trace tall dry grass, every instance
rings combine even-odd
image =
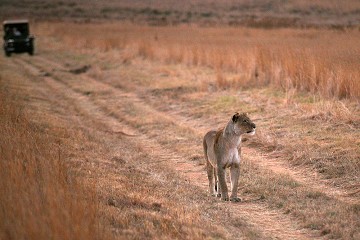
[[[38,126],[30,122],[15,97],[10,97],[9,92],[1,87],[0,92],[0,192],[0,239],[105,239],[104,232],[99,225],[97,199],[95,192],[85,188],[77,179],[73,178],[64,162],[59,144],[54,138],[41,131]]]
[[[35,30],[39,36],[46,35],[66,43],[67,48],[85,49],[96,49],[102,51],[119,49],[125,52],[124,57],[126,62],[137,56],[168,63],[179,63],[194,66],[205,66],[216,70],[217,85],[221,88],[228,86],[233,87],[259,87],[271,85],[286,91],[296,90],[310,92],[328,98],[343,99],[341,98],[360,99],[360,47],[358,40],[360,36],[360,32],[356,30],[339,31],[319,29],[275,29],[271,30],[244,28],[203,28],[187,26],[169,27],[154,27],[109,23],[104,24],[44,23],[37,24]],[[226,73],[231,73],[232,78],[225,78]]]

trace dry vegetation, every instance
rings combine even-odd
[[[129,61],[133,57],[140,56],[165,63],[182,63],[192,66],[206,66],[217,71],[217,84],[218,88],[241,87],[261,87],[270,85],[288,92],[293,90],[306,91],[327,98],[347,98],[359,101],[360,95],[359,73],[360,59],[360,48],[358,42],[360,31],[350,30],[343,32],[328,30],[301,30],[287,29],[267,30],[243,28],[220,28],[176,27],[141,27],[132,25],[106,24],[56,24],[52,23],[40,25],[41,34],[54,37],[60,41],[65,43],[71,48],[94,48],[104,51],[115,49],[120,49],[124,51],[124,62]]]
[[[7,86],[3,73],[0,77],[1,88],[0,93],[0,133],[1,137],[0,144],[0,153],[1,157],[0,166],[0,216],[1,220],[0,229],[0,239],[101,239],[105,238],[103,230],[98,223],[99,217],[97,196],[96,192],[84,186],[82,182],[74,178],[70,173],[63,156],[60,144],[53,136],[59,134],[53,128],[50,135],[45,133],[41,127],[31,122],[17,96]]]
[[[203,220],[209,218],[219,222],[219,206],[205,197],[204,192],[178,181],[170,182],[178,190],[169,199],[169,190],[158,177],[149,177],[164,172],[163,167],[147,166],[145,171],[136,169],[131,163],[143,158],[142,167],[160,158],[153,149],[166,149],[202,164],[200,140],[204,130],[225,121],[229,113],[240,110],[251,112],[259,128],[257,137],[248,142],[247,146],[263,153],[261,157],[246,155],[242,170],[241,195],[250,198],[260,198],[272,209],[280,209],[299,221],[302,227],[320,231],[320,235],[326,235],[330,237],[356,238],[358,225],[359,168],[359,93],[357,85],[359,60],[356,39],[360,33],[354,31],[342,32],[326,30],[297,30],[285,29],[271,30],[226,28],[222,29],[190,27],[143,27],[131,25],[103,24],[37,23],[33,29],[39,38],[39,56],[27,61],[41,72],[31,73],[27,78],[41,79],[44,75],[63,83],[63,88],[54,83],[49,85],[56,95],[63,94],[51,104],[65,107],[62,114],[81,117],[70,122],[76,123],[86,121],[68,135],[77,137],[64,145],[65,159],[80,176],[89,176],[97,182],[100,205],[95,212],[101,216],[100,222],[112,231],[113,236],[154,237],[158,236],[203,238],[209,236],[222,238],[231,236],[226,229],[209,230],[214,226]],[[155,139],[159,144],[151,148],[151,154],[145,153],[143,146],[104,135],[102,119],[109,116],[130,126],[133,130]],[[228,216],[235,219],[243,234],[249,238],[256,238],[262,235],[262,229],[249,227],[246,219]],[[265,163],[275,157],[283,160],[280,166],[300,167],[300,171],[296,173]],[[190,122],[181,123],[183,116],[202,123],[207,122],[203,130],[196,131]],[[133,92],[141,96],[143,101],[129,97],[123,98],[116,91]],[[91,66],[84,78],[75,71],[85,65]],[[164,105],[166,103],[171,106],[180,106],[180,115]],[[143,181],[141,188],[134,188],[133,181]],[[39,88],[39,81],[29,81],[35,90]],[[168,174],[161,178],[172,179],[173,173],[167,168]],[[64,100],[71,106],[78,101],[74,108],[67,109]],[[176,133],[164,136],[158,132],[161,125],[161,132]],[[94,110],[99,108],[105,112],[103,116]],[[314,173],[320,174],[320,179],[313,178]],[[14,78],[12,74],[3,76],[7,79]],[[321,181],[312,189],[313,181]],[[96,106],[89,109],[89,101]],[[204,213],[201,206],[208,205]],[[35,107],[35,112],[45,107]],[[158,189],[149,194],[148,189]],[[347,47],[335,43],[344,42]],[[114,129],[112,121],[108,128]],[[80,147],[79,142],[87,143]],[[209,121],[209,115],[215,119]]]
[[[211,0],[187,1],[152,1],[156,8],[144,1],[108,1],[102,5],[92,1],[59,1],[49,5],[42,1],[5,1],[0,4],[0,12],[10,5],[22,13],[25,2],[37,17],[51,13],[68,18],[81,19],[81,23],[37,21],[32,22],[32,31],[36,37],[36,54],[32,58],[26,55],[0,59],[0,179],[0,239],[239,239],[311,239],[317,237],[328,239],[360,239],[360,72],[360,34],[357,23],[360,6],[358,1],[345,1],[340,5],[336,0],[310,1],[222,1],[221,7]],[[234,111],[247,111],[259,128],[254,138],[244,139],[243,156],[239,194],[245,200],[239,204],[223,203],[208,196],[201,143],[204,131],[224,125]],[[89,18],[125,20],[121,22],[83,22]],[[116,131],[135,133],[135,137],[124,137]],[[133,22],[161,25],[165,26],[137,25]],[[328,26],[340,26],[341,30],[328,29]],[[310,25],[322,28],[300,29]]]
[[[170,239],[179,238],[183,239],[228,238],[234,235],[222,228],[228,224],[216,213],[221,209],[228,211],[226,206],[219,206],[216,201],[212,201],[196,187],[189,184],[179,177],[176,172],[163,166],[153,166],[160,158],[144,151],[143,146],[134,141],[128,141],[104,129],[104,123],[95,118],[92,112],[80,105],[73,105],[80,99],[74,99],[51,86],[43,80],[42,74],[35,74],[27,69],[18,70],[18,65],[1,58],[0,90],[0,126],[1,132],[0,151],[1,155],[0,168],[1,181],[0,186],[0,239]],[[241,230],[241,236],[262,236],[241,220],[237,220]],[[215,220],[221,222],[221,226],[216,226],[211,223]],[[202,211],[203,204],[208,204],[206,211]]]
[[[41,42],[46,48],[40,49],[39,58],[29,62],[77,93],[71,98],[80,100],[84,94],[91,102],[118,121],[125,123],[142,134],[155,139],[159,145],[151,149],[164,148],[202,163],[200,141],[204,129],[223,123],[230,113],[239,110],[251,112],[259,128],[257,137],[245,143],[260,155],[246,154],[242,172],[241,195],[251,198],[259,197],[272,209],[279,209],[299,221],[302,227],[318,231],[323,235],[333,238],[354,238],[358,237],[359,217],[359,121],[358,92],[351,90],[358,88],[357,84],[341,93],[341,84],[328,76],[343,74],[344,79],[358,76],[356,70],[359,64],[357,56],[356,31],[341,32],[326,30],[303,30],[220,29],[189,27],[142,27],[130,25],[41,23],[35,26],[36,35],[44,36]],[[199,226],[201,211],[197,207],[189,211],[195,215],[178,215],[186,202],[179,201],[186,193],[198,195],[197,190],[180,191],[174,195],[179,209],[163,198],[166,188],[153,193],[157,196],[144,197],[140,194],[133,194],[130,201],[123,193],[108,194],[115,190],[102,187],[101,195],[106,206],[114,206],[123,210],[134,205],[140,212],[125,212],[120,218],[117,212],[103,211],[107,224],[120,230],[119,235],[137,232],[138,236],[166,234],[177,237],[176,229],[182,229],[180,235],[196,234],[200,239],[205,234]],[[155,231],[159,219],[151,217],[159,204],[168,206],[164,221],[163,230]],[[71,73],[76,66],[92,65],[85,78]],[[132,148],[125,146],[120,151],[127,156],[134,152],[141,152],[144,147]],[[122,186],[126,179],[109,184],[131,191],[132,185]],[[347,42],[348,48],[333,44],[329,39]],[[129,179],[138,179],[122,170],[116,173]],[[141,226],[147,226],[145,231],[139,229],[139,213],[145,221]],[[246,227],[241,232],[248,232],[247,236],[260,236]],[[168,224],[178,218],[178,228],[169,228]],[[228,236],[223,229],[210,235]],[[142,154],[131,157],[130,162],[144,158]],[[207,123],[197,132],[192,125]],[[153,189],[152,180],[141,190]],[[147,170],[162,172],[153,165]],[[127,93],[138,94],[142,99],[134,98]],[[185,228],[181,227],[190,219],[192,223]],[[159,132],[159,125],[162,132],[173,133],[165,136]],[[282,40],[283,49],[278,42],[279,36]],[[320,80],[312,86],[316,76]],[[224,35],[235,36],[226,40]],[[109,175],[100,175],[105,179],[109,179]],[[333,88],[323,88],[331,83]],[[194,205],[200,203],[190,198]],[[88,106],[85,101],[79,106]],[[177,186],[190,187],[181,183]],[[161,182],[155,188],[160,190]],[[112,144],[122,145],[121,141]],[[100,140],[105,137],[96,135]],[[335,61],[336,57],[344,61]],[[273,159],[282,159],[280,163]],[[100,123],[96,128],[103,128]],[[278,69],[274,70],[275,62]],[[237,51],[231,51],[231,46]],[[285,170],[295,168],[300,170]]]

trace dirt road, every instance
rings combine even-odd
[[[8,60],[8,65],[19,71],[23,77],[23,86],[16,86],[26,88],[30,110],[38,121],[55,118],[61,123],[62,127],[78,128],[92,144],[84,142],[84,146],[73,146],[78,154],[69,157],[75,169],[89,178],[95,179],[102,195],[110,189],[115,196],[117,191],[122,191],[116,187],[121,171],[116,170],[120,164],[146,173],[150,178],[163,184],[163,188],[171,193],[171,188],[182,186],[181,190],[175,189],[175,194],[181,199],[182,190],[184,195],[197,195],[191,204],[199,206],[203,210],[202,217],[213,225],[220,226],[226,238],[237,239],[241,238],[250,239],[262,238],[267,239],[304,239],[327,238],[328,227],[321,223],[321,227],[309,224],[303,218],[314,216],[308,212],[317,206],[308,207],[308,202],[304,203],[309,210],[297,210],[296,201],[306,195],[315,194],[307,199],[314,205],[323,198],[327,205],[337,204],[345,208],[358,203],[358,198],[351,196],[347,189],[335,187],[315,172],[301,166],[296,168],[290,165],[286,159],[272,155],[245,142],[242,151],[244,170],[242,184],[239,190],[243,200],[240,204],[225,203],[207,196],[207,181],[202,154],[201,136],[209,129],[220,127],[227,122],[227,113],[221,112],[215,117],[197,116],[190,99],[194,90],[190,87],[159,88],[155,89],[147,88],[146,80],[130,75],[108,75],[91,71],[86,69],[82,72],[73,71],[82,67],[74,65],[69,59],[58,59],[53,55],[40,55],[30,58],[26,56],[15,56]],[[137,70],[147,78],[158,78],[159,76],[149,74],[149,65],[144,61],[143,69]],[[97,152],[96,145],[107,150]],[[157,190],[149,190],[150,197]],[[258,117],[255,121],[267,121]],[[126,68],[125,63],[117,68]],[[255,186],[258,190],[249,190]],[[181,97],[184,92],[189,95]],[[139,183],[134,183],[135,189]],[[249,97],[244,93],[243,98]],[[274,193],[269,192],[272,187]]]

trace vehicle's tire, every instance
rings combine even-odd
[[[34,49],[32,48],[28,50],[28,54],[32,56],[34,55]]]
[[[10,57],[11,56],[11,52],[5,50],[5,55],[6,57]]]

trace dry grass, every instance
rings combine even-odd
[[[277,122],[264,123],[256,139],[256,146],[268,151],[280,150],[295,165],[309,165],[329,178],[346,177],[350,181],[357,180],[359,169],[358,157],[359,151],[356,135],[351,129],[357,129],[359,125],[358,104],[360,89],[360,78],[358,70],[360,66],[360,49],[357,43],[360,32],[352,31],[344,32],[324,30],[300,30],[288,29],[266,30],[243,28],[239,29],[229,28],[220,29],[191,27],[145,27],[130,25],[100,24],[78,24],[70,25],[65,29],[63,24],[52,24],[55,32],[49,32],[50,37],[61,31],[67,47],[74,45],[84,36],[71,34],[89,29],[84,34],[88,34],[87,43],[94,48],[112,56],[112,62],[137,63],[137,58],[142,58],[145,62],[151,60],[159,64],[169,66],[164,75],[179,76],[177,72],[171,73],[170,67],[179,63],[178,68],[186,72],[188,68],[210,74],[201,77],[201,84],[195,83],[202,73],[186,76],[182,74],[184,78],[195,79],[191,86],[197,86],[198,90],[228,90],[240,88],[255,91],[256,95],[248,96],[248,101],[260,100],[256,104],[267,111],[277,112],[282,107],[281,113],[290,125],[273,126]],[[105,32],[119,33],[119,46],[108,52],[98,42],[97,38],[92,39],[90,35],[107,36]],[[156,86],[156,81],[148,76],[125,73],[127,77],[138,84]],[[214,109],[229,112],[234,110],[233,104],[229,107],[222,106]],[[43,30],[48,24],[39,25],[39,32],[46,34]],[[76,47],[85,53],[87,47],[80,44]],[[176,80],[178,85],[187,84],[178,76]],[[126,81],[118,81],[118,86],[126,87]],[[197,115],[206,115],[210,112],[202,112],[197,110]],[[218,103],[209,103],[211,108]],[[325,128],[334,130],[330,132],[324,131]],[[251,107],[249,111],[260,111]],[[305,144],[301,139],[306,139]],[[106,36],[102,40],[106,42]],[[243,102],[240,106],[245,107]],[[277,117],[275,113],[272,117]]]
[[[114,63],[122,58],[122,62],[136,64],[137,58],[154,61],[160,65],[170,65],[179,64],[179,68],[184,69],[184,66],[201,69],[204,73],[210,69],[208,77],[198,85],[198,90],[251,89],[258,92],[254,98],[261,100],[257,104],[268,110],[277,111],[279,105],[283,107],[283,114],[290,116],[286,121],[292,122],[296,121],[296,125],[284,132],[285,125],[275,128],[270,122],[265,132],[258,134],[257,144],[271,151],[275,149],[284,151],[294,164],[314,166],[320,172],[325,173],[330,178],[346,175],[356,177],[359,168],[356,160],[359,153],[356,137],[351,129],[357,129],[359,125],[358,109],[357,105],[360,97],[360,77],[358,69],[360,68],[360,49],[358,44],[359,32],[350,30],[346,32],[323,30],[300,30],[288,29],[266,30],[243,28],[238,29],[232,28],[164,27],[150,27],[116,24],[67,24],[66,28],[61,24],[51,24],[54,32],[44,32],[50,25],[45,23],[38,26],[38,32],[54,37],[59,32],[68,47],[86,39],[87,45],[76,45],[83,51],[89,47],[105,52],[99,39],[90,36],[104,36],[101,41],[107,42],[107,31],[119,35],[119,45],[114,47],[112,51],[108,50],[107,55],[112,55]],[[145,76],[126,75],[138,84],[156,84],[156,81]],[[333,132],[324,132],[322,128],[332,128]],[[195,74],[195,77],[190,75],[189,79],[195,79],[202,74]],[[266,86],[270,86],[270,90],[260,90]],[[301,138],[306,138],[306,144],[300,142]],[[74,32],[84,33],[82,36],[74,34]],[[122,80],[118,86],[125,86]],[[322,137],[314,138],[314,133]],[[346,139],[353,139],[348,144]],[[167,70],[166,75],[173,74]],[[231,110],[222,107],[223,111]],[[308,134],[304,129],[310,129]]]
[[[358,133],[345,128],[349,124],[353,129],[359,121],[351,123],[356,118],[348,115],[355,112],[346,101],[336,101],[318,100],[311,102],[311,96],[287,92],[288,94],[268,88],[239,91],[226,90],[217,92],[198,92],[190,76],[197,72],[206,72],[208,68],[169,64],[159,64],[158,60],[152,61],[141,56],[132,60],[132,64],[126,64],[106,70],[96,76],[98,80],[125,91],[138,94],[143,100],[117,95],[115,88],[113,94],[102,94],[100,88],[94,88],[94,102],[118,120],[137,129],[144,135],[153,138],[166,149],[176,152],[185,159],[195,155],[195,160],[203,161],[201,155],[201,141],[202,133],[198,133],[195,126],[209,125],[216,119],[221,119],[219,126],[224,124],[231,113],[240,108],[243,112],[249,110],[257,123],[260,134],[254,140],[256,144],[249,144],[261,152],[261,157],[251,156],[244,149],[240,193],[244,197],[259,197],[269,206],[286,213],[298,220],[303,227],[318,231],[327,238],[357,239],[359,235],[359,203],[348,203],[334,197],[320,187],[316,188],[318,182],[341,189],[350,194],[356,199],[359,180],[358,141]],[[258,167],[258,162],[266,162],[268,155],[287,161],[310,175],[318,173],[320,179],[316,180],[310,179],[300,183],[285,173],[269,171],[266,166]],[[108,65],[114,60],[114,56],[102,53],[87,56],[89,62]],[[86,92],[91,82],[86,85],[81,81],[74,81],[68,76],[63,76],[64,81],[68,82],[70,87],[80,92]],[[71,62],[75,65],[80,63],[73,56],[67,58],[66,62]],[[324,183],[322,176],[329,179],[329,185]],[[156,188],[160,198],[162,194],[160,188]],[[166,112],[154,110],[153,106]],[[194,118],[199,121],[193,126]],[[166,110],[173,107],[176,111]],[[152,201],[146,199],[144,204]],[[151,150],[155,153],[158,147]],[[211,71],[216,76],[217,71]],[[348,195],[341,195],[346,199]],[[249,146],[248,142],[243,144]]]
[[[0,239],[106,239],[104,232],[98,222],[99,218],[98,211],[97,196],[95,192],[83,186],[79,180],[71,175],[62,155],[62,150],[59,142],[53,137],[43,132],[37,125],[30,122],[16,96],[11,96],[8,89],[4,89],[4,80],[0,79],[2,87],[0,91],[0,133],[1,137],[0,144],[0,153],[1,157],[0,166],[0,216],[1,220],[0,227]]]
[[[217,70],[217,84],[220,89],[227,87],[260,87],[270,85],[285,91],[291,91],[295,89],[300,92],[307,92],[324,97],[340,99],[345,98],[358,100],[360,96],[359,72],[360,62],[360,50],[358,42],[360,35],[359,31],[351,30],[343,32],[328,30],[301,30],[287,29],[267,30],[244,28],[209,28],[187,27],[142,27],[125,24],[72,24],[53,23],[37,25],[36,31],[40,36],[45,35],[57,38],[71,48],[95,48],[105,52],[114,49],[121,49],[128,53],[123,61],[128,62],[133,57],[140,56],[152,60],[157,60],[164,63],[182,63],[193,66],[205,66]],[[231,77],[227,78],[228,73]]]
[[[360,236],[358,229],[360,225],[358,217],[360,213],[359,208],[360,204],[347,205],[339,202],[320,191],[316,191],[293,180],[290,176],[284,175],[278,176],[267,170],[260,169],[255,165],[246,159],[243,163],[243,169],[241,181],[242,190],[248,194],[256,194],[259,196],[263,196],[272,207],[283,210],[285,214],[289,214],[299,219],[303,223],[303,227],[319,231],[321,236],[325,236],[326,239],[356,239]]]
[[[42,23],[35,26],[37,34],[44,37],[41,41],[45,44],[40,57],[50,57],[64,66],[92,63],[89,75],[116,88],[134,91],[143,98],[144,102],[130,98],[119,99],[116,90],[104,91],[90,81],[79,81],[79,76],[56,70],[53,66],[43,66],[57,80],[66,84],[64,97],[71,95],[69,89],[85,94],[89,92],[91,101],[105,112],[105,116],[111,116],[137,129],[145,135],[155,139],[162,148],[183,154],[191,151],[194,156],[201,152],[197,133],[188,125],[176,124],[171,120],[178,118],[177,114],[206,123],[214,121],[209,116],[225,121],[229,113],[240,107],[245,111],[249,110],[256,120],[260,133],[250,145],[264,154],[259,160],[267,161],[265,155],[278,157],[303,170],[315,173],[330,180],[324,184],[331,187],[335,185],[356,198],[359,192],[351,193],[349,189],[358,190],[360,165],[358,160],[359,152],[358,129],[359,124],[358,111],[358,83],[359,49],[355,43],[359,33],[355,31],[343,32],[324,30],[299,30],[283,29],[265,31],[257,29],[220,29],[189,27],[145,27],[129,25],[103,24],[53,24]],[[89,106],[88,103],[81,104],[84,98],[75,96],[68,100],[69,106],[76,98],[81,102],[72,114],[82,116],[85,137],[74,143],[85,143],[85,159],[101,159],[90,163],[85,172],[90,170],[100,186],[100,210],[106,224],[114,230],[118,236],[138,238],[161,236],[165,238],[194,236],[198,238],[212,237],[225,238],[227,234],[219,228],[210,233],[211,224],[205,223],[202,207],[209,202],[204,195],[180,181],[168,182],[179,190],[169,198],[169,189],[154,176],[145,171],[134,168],[129,164],[145,158],[149,162],[157,160],[155,147],[152,154],[143,154],[140,146],[133,146],[130,141],[117,141],[97,132],[105,126],[98,122],[98,115],[93,116],[89,109],[79,106]],[[285,174],[275,174],[245,158],[240,192],[246,196],[261,196],[266,205],[283,211],[301,222],[303,227],[317,230],[326,237],[356,239],[359,234],[359,203],[349,204],[323,192],[309,187],[310,183],[300,183]],[[106,147],[98,144],[106,139],[106,145],[115,146],[115,152],[121,149],[122,157],[113,157]],[[169,105],[180,109],[178,113],[169,112],[160,114],[154,108],[167,109]],[[135,193],[133,181],[143,181],[143,185]],[[215,218],[219,208],[211,212],[204,212]],[[99,151],[98,155],[90,156],[91,148]],[[43,62],[35,58],[34,65],[42,66]],[[166,179],[174,179],[174,174],[170,172]],[[246,225],[242,231],[252,234]],[[165,171],[159,165],[155,172]],[[247,91],[231,91],[239,88],[247,89]],[[93,146],[94,139],[102,139]],[[149,188],[158,190],[149,194]],[[162,132],[175,133],[163,136]]]
[[[1,138],[0,187],[0,217],[5,220],[0,223],[0,239],[7,239],[175,239],[203,239],[210,238],[227,239],[234,234],[229,232],[223,226],[229,224],[217,215],[220,207],[216,201],[210,201],[206,194],[183,180],[172,170],[160,165],[154,165],[159,159],[159,155],[144,152],[143,146],[130,139],[125,140],[117,135],[104,133],[104,120],[87,108],[90,104],[75,104],[68,91],[73,91],[69,88],[65,90],[60,87],[55,90],[43,82],[39,85],[39,77],[23,70],[16,72],[16,66],[6,59],[0,62],[2,70],[0,77],[4,92],[0,91],[0,99],[2,103],[0,110]],[[261,235],[240,218],[237,223],[241,225],[241,234],[255,236]],[[58,81],[76,81],[70,77],[62,78],[60,71]],[[213,225],[214,220],[223,223],[217,227]],[[100,117],[109,118],[110,113]],[[95,87],[92,91],[100,90]]]

